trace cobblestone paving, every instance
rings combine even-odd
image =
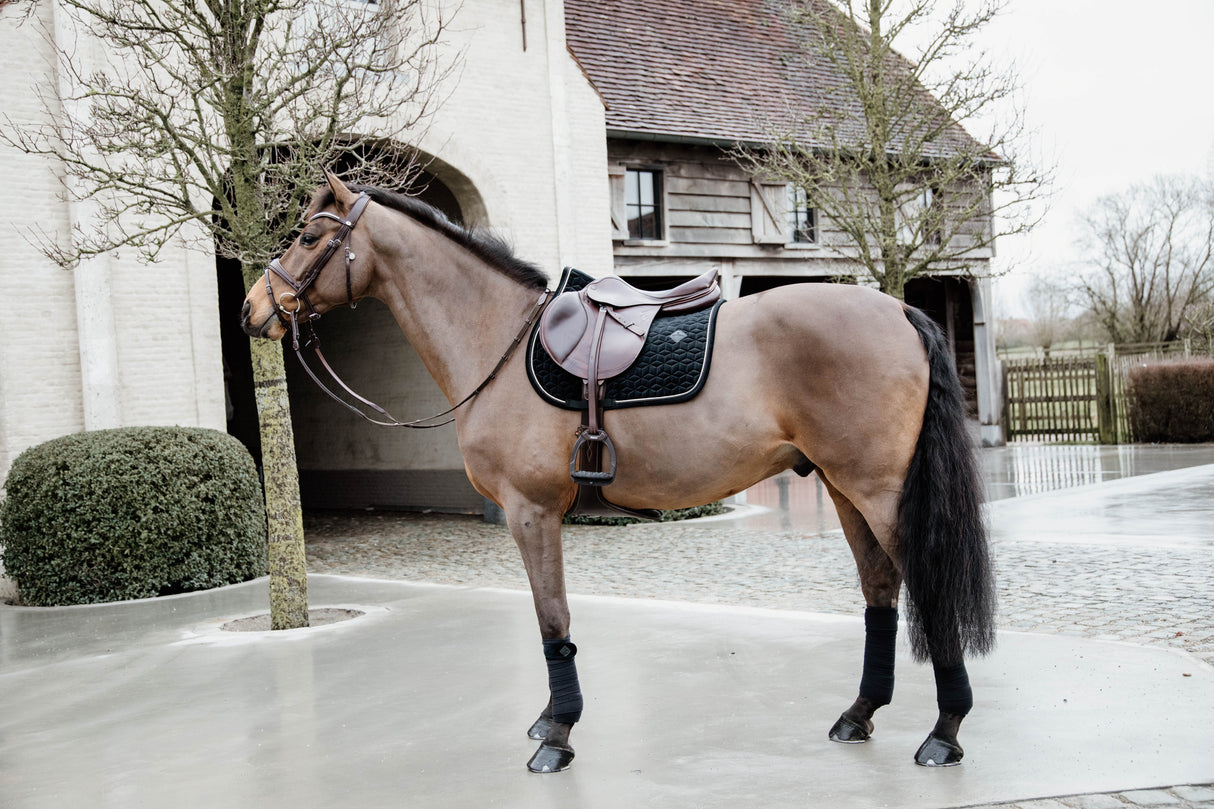
[[[1138,809],[1142,807],[1163,807],[1167,809],[1211,809],[1214,805],[1214,785],[1184,785],[1168,788],[1082,795],[991,805],[985,809]]]
[[[857,615],[864,610],[854,563],[828,504],[823,508],[802,492],[801,499],[810,503],[791,518],[777,509],[757,518],[719,519],[617,528],[567,525],[564,534],[567,585],[571,593],[710,603]],[[1207,536],[1195,542],[1145,545],[1141,542],[1044,542],[992,525],[992,551],[996,561],[1001,629],[1182,649],[1208,665],[1214,665],[1214,546],[1214,518]],[[528,589],[515,544],[505,528],[461,516],[371,513],[310,515],[306,522],[309,570],[316,572],[470,586]],[[1121,809],[1125,807],[1169,807],[1214,809],[1214,785],[1201,784],[1000,804],[998,809]],[[1069,479],[1063,486],[1108,479],[1107,473],[1088,480]],[[787,486],[779,495],[788,506]]]
[[[757,533],[730,520],[635,526],[624,528],[567,526],[564,533],[567,583],[571,593],[712,603],[859,615],[864,609],[853,561],[840,530],[812,533],[779,530]],[[1214,665],[1214,549],[1200,547],[1144,549],[1120,545],[1057,545],[997,537],[992,538],[999,593],[1000,626],[1005,629],[1179,648]],[[378,514],[367,516],[322,515],[308,518],[308,558],[310,571],[458,585],[527,589],[527,581],[513,541],[505,529],[465,517],[442,515]]]

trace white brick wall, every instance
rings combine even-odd
[[[66,209],[57,198],[60,187],[50,164],[0,145],[0,173],[4,177],[0,203],[0,273],[0,476],[6,473],[12,459],[26,447],[83,427],[73,275],[51,264],[28,242],[33,224],[52,233],[66,227]],[[17,27],[15,11],[0,9],[0,73],[7,88],[4,113],[18,126],[40,123],[44,118],[32,88],[54,89],[44,65],[49,51],[33,23]],[[35,22],[50,21],[48,4],[38,4]]]
[[[17,454],[29,446],[82,429],[147,424],[179,424],[223,429],[225,425],[213,257],[175,248],[166,251],[163,263],[149,267],[122,253],[92,265],[65,271],[46,259],[34,244],[38,231],[65,239],[72,216],[87,216],[87,206],[72,208],[63,196],[53,163],[0,146],[0,172],[4,179],[0,212],[0,307],[0,482]],[[18,27],[13,10],[0,10],[0,78],[7,90],[4,111],[18,127],[42,122],[46,116],[38,92],[54,97],[55,79],[49,63],[54,51],[42,32],[54,30],[54,4],[37,5],[34,20]],[[115,387],[113,407],[93,405],[91,418],[86,419],[88,375],[81,363],[102,354],[101,342],[112,342],[118,378],[112,382],[102,373],[94,388]],[[99,296],[97,271],[109,275]],[[95,303],[101,311],[97,317],[81,311]],[[104,305],[104,288],[109,288],[108,312]]]

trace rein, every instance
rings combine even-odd
[[[525,338],[548,303],[552,291],[545,290],[526,316],[522,327],[489,374],[474,390],[451,408],[428,417],[405,422],[394,417],[387,410],[352,390],[330,366],[320,349],[320,342],[312,324],[320,318],[307,297],[307,291],[339,247],[344,247],[347,297],[351,308],[358,307],[352,296],[351,264],[357,258],[346,242],[370,200],[366,193],[360,193],[347,219],[328,212],[318,212],[309,219],[309,224],[319,218],[333,219],[342,225],[298,283],[285,271],[278,258],[271,261],[265,273],[266,290],[278,317],[292,332],[292,346],[301,365],[316,385],[333,400],[370,423],[382,426],[426,429],[444,426],[454,421],[452,413],[472,400],[492,382]],[[348,394],[378,415],[373,417],[336,394],[322,382],[302,355],[300,336],[301,329],[303,333],[303,348],[311,348],[329,377]],[[275,299],[270,277],[271,272],[292,288]],[[301,327],[298,317],[302,303],[308,306],[309,312]],[[293,309],[286,308],[287,298],[296,304]],[[449,416],[443,422],[434,421]]]

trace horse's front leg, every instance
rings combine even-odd
[[[570,640],[570,617],[565,588],[561,539],[562,512],[528,503],[507,506],[507,522],[521,553],[529,579],[540,629],[543,651],[548,671],[550,697],[547,705],[527,735],[542,742],[527,767],[537,773],[555,772],[567,769],[575,756],[569,738],[572,727],[580,719],[583,702],[575,664],[576,647]]]

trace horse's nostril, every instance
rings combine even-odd
[[[246,300],[243,305],[241,312],[241,322],[245,324],[248,320],[251,313],[251,303]]]

